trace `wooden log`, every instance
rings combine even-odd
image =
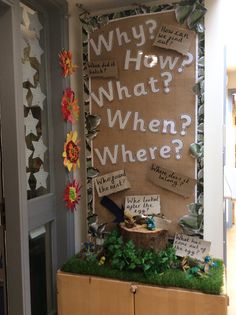
[[[160,229],[156,229],[152,231],[145,228],[141,226],[139,227],[128,228],[122,223],[120,224],[121,234],[123,238],[125,242],[126,241],[132,240],[136,247],[146,249],[152,249],[158,252],[158,251],[166,249],[168,242],[168,231],[166,230]]]

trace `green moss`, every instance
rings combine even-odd
[[[198,290],[205,293],[214,294],[220,294],[223,286],[223,279],[224,269],[223,262],[219,260],[215,260],[217,266],[210,269],[208,276],[199,278],[197,277],[192,277],[187,273],[177,269],[170,269],[161,273],[145,274],[141,272],[118,270],[113,268],[109,265],[105,265],[99,266],[97,262],[93,261],[90,262],[79,259],[78,256],[74,256],[66,263],[62,267],[62,271],[76,274],[89,275],[122,280],[161,286],[166,287],[177,287],[190,289],[194,290]]]

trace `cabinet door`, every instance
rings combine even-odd
[[[91,297],[90,304],[91,302],[90,308],[91,312],[90,315],[131,315],[135,314],[134,311],[134,307],[133,294],[131,291],[131,283],[114,280],[110,280],[99,278],[91,278]]]
[[[130,292],[131,283],[86,276],[80,276],[59,272],[57,276],[58,304],[58,315],[134,315],[133,293]]]
[[[59,272],[58,271],[57,278],[57,295],[58,311],[58,315],[90,315],[91,292],[90,287],[90,277],[86,276],[80,276]]]
[[[173,289],[145,286],[139,285],[135,297],[135,315],[190,315],[227,315],[227,298],[225,295],[219,296],[212,295],[178,289]]]

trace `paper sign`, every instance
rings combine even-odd
[[[142,195],[144,196],[138,195],[140,196],[127,196],[125,199],[125,210],[129,210],[132,213],[136,215],[142,214],[147,215],[157,214],[160,213],[160,196],[158,195]]]
[[[170,49],[174,50],[184,55],[186,55],[189,51],[192,41],[194,37],[193,31],[188,30],[184,29],[171,25],[162,24],[158,32],[154,42],[153,45],[156,46],[163,48]]]
[[[100,176],[99,176],[94,179],[98,195],[100,197],[106,196],[120,191],[128,189],[131,187],[124,170],[120,170],[111,173]]]
[[[189,256],[189,257],[203,261],[205,257],[209,255],[210,250],[211,242],[207,241],[205,241],[197,237],[194,237],[183,234],[175,234],[175,238],[173,246],[176,250],[176,255],[182,257]]]
[[[166,169],[161,167],[156,164],[152,164],[150,169],[148,171],[148,175],[147,175],[149,180],[156,185],[173,192],[182,196],[187,197],[191,196],[194,192],[195,184],[196,184],[196,180],[186,176],[178,173],[172,170]]]
[[[89,77],[96,77],[109,78],[107,77],[113,78],[111,77],[117,78],[118,76],[118,70],[116,61],[112,60],[107,60],[103,61],[92,61],[87,63],[87,65],[88,73]]]

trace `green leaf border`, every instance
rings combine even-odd
[[[125,17],[145,14],[173,10],[175,10],[176,18],[180,24],[187,23],[188,27],[198,33],[198,62],[197,66],[198,72],[198,77],[197,82],[193,88],[193,93],[195,93],[197,98],[197,143],[190,146],[190,151],[197,160],[197,174],[203,174],[204,142],[204,94],[205,72],[204,47],[205,49],[204,24],[204,17],[206,13],[206,9],[202,0],[188,0],[186,1],[182,1],[178,4],[174,4],[158,5],[149,7],[142,5],[138,6],[133,9],[97,16],[81,15],[80,20],[82,25],[83,47],[83,62],[85,66],[88,61],[88,35],[98,29],[107,24],[111,20]],[[197,230],[186,225],[185,224],[183,218],[180,218],[180,224],[186,233],[193,235],[196,234],[202,236],[203,234],[203,214],[204,184],[202,176],[197,185],[197,201],[195,205],[197,208],[200,204],[202,210],[198,219],[199,227]],[[92,164],[91,143],[92,139],[96,136],[99,130],[90,130],[87,123],[85,129],[86,136],[87,168],[87,174],[93,170],[99,174],[98,170],[94,169]],[[89,80],[88,76],[84,75],[84,96],[85,120],[90,114],[90,103]],[[94,214],[93,203],[93,188],[91,176],[87,176],[87,185],[88,215]],[[195,154],[191,151],[193,147],[197,147],[201,154]],[[191,213],[188,214],[191,218]]]

